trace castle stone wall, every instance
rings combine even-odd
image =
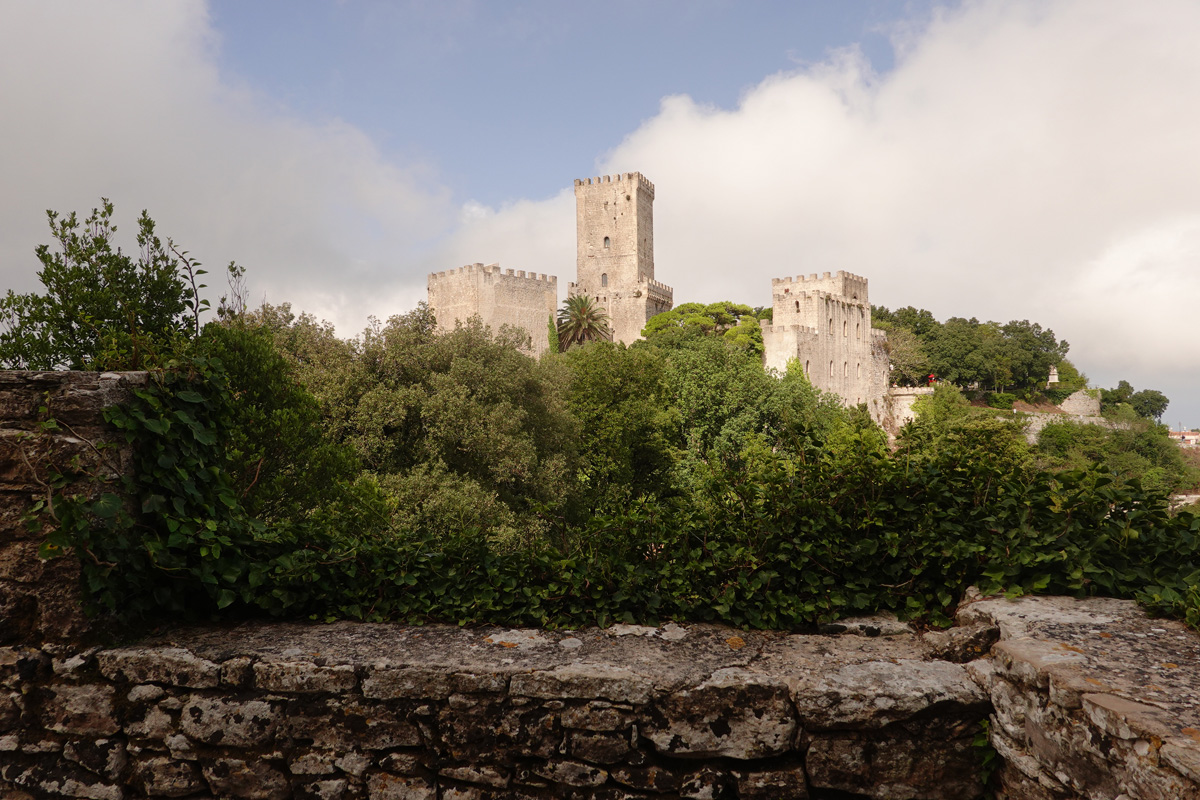
[[[568,296],[586,295],[596,300],[609,316],[614,340],[629,343],[637,340],[650,317],[671,309],[673,305],[673,289],[655,280],[654,263],[653,215],[654,185],[639,173],[633,172],[575,181],[577,220],[577,279],[568,286]]]
[[[772,280],[773,320],[761,322],[765,352],[765,366],[783,372],[791,359],[797,359],[816,388],[837,394],[847,406],[866,402],[876,420],[881,419],[887,384],[886,339],[883,332],[872,329],[866,279],[843,271]]]
[[[531,339],[531,353],[537,357],[549,348],[548,323],[557,310],[557,277],[510,269],[502,270],[497,263],[487,265],[475,263],[452,270],[430,274],[427,281],[428,301],[435,313],[439,330],[452,330],[457,322],[465,322],[477,314],[484,324],[495,330],[505,325],[524,329]]]

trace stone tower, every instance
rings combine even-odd
[[[427,281],[428,303],[435,313],[438,327],[442,331],[453,330],[457,322],[466,322],[475,315],[494,331],[505,325],[521,328],[529,335],[532,354],[538,357],[549,348],[548,325],[557,308],[557,277],[521,270],[501,270],[499,263],[490,264],[474,263],[452,270],[429,274]]]
[[[594,298],[609,316],[614,341],[630,343],[639,338],[647,321],[654,315],[672,309],[673,293],[671,288],[654,280],[653,204],[655,186],[638,172],[633,172],[574,181],[577,207],[577,279],[568,285],[568,296],[585,295]]]

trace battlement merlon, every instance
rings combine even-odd
[[[524,271],[511,269],[501,270],[499,263],[484,264],[478,263],[465,265],[455,269],[428,274],[427,286],[431,286],[453,280],[461,280],[464,276],[487,275],[502,282],[531,282],[545,284],[549,287],[557,288],[557,276]]]
[[[637,171],[631,173],[621,173],[614,175],[607,175],[584,179],[575,179],[574,184],[577,188],[581,186],[620,183],[627,181],[635,183],[653,199],[655,192],[654,184]]]
[[[814,274],[772,279],[772,296],[793,295],[803,292],[811,293],[817,291],[838,296],[845,301],[868,305],[868,282],[866,278],[839,269],[836,273],[826,272],[821,275]]]

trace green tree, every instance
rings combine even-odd
[[[548,316],[548,353],[558,354],[561,350],[556,322],[555,315],[551,313]]]
[[[652,343],[669,347],[698,335],[721,336],[736,347],[760,355],[764,352],[759,314],[769,311],[727,301],[721,301],[709,304],[686,303],[652,317],[643,330],[643,336]]]
[[[585,295],[576,295],[568,298],[558,313],[557,333],[562,350],[585,342],[612,338],[608,315],[603,312],[594,299]]]
[[[208,301],[200,298],[196,278],[205,271],[168,239],[165,245],[155,233],[155,224],[144,210],[138,221],[139,258],[135,259],[114,245],[113,204],[102,198],[102,206],[81,223],[74,212],[62,218],[54,211],[47,212],[52,235],[58,245],[57,251],[44,244],[35,250],[42,267],[37,274],[45,289],[45,294],[8,292],[0,303],[0,363],[9,368],[38,369],[135,369],[167,360],[183,343],[199,334],[201,312],[208,307]]]
[[[1168,399],[1162,392],[1147,389],[1136,392],[1130,397],[1130,402],[1136,412],[1144,418],[1160,421],[1169,403]]]

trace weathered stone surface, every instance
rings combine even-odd
[[[807,782],[803,766],[797,765],[789,769],[778,769],[748,772],[735,771],[736,793],[739,800],[780,800],[785,797],[791,800],[806,800],[809,796]]]
[[[993,745],[1007,762],[1003,774],[1023,784],[1036,785],[1050,797],[1100,796],[1159,797],[1200,797],[1195,774],[1189,774],[1189,763],[1200,763],[1200,639],[1178,622],[1150,619],[1131,602],[1107,598],[1023,598],[1019,600],[987,599],[970,603],[958,613],[959,622],[997,625],[1003,633],[988,670],[972,665],[972,676],[989,690],[994,709]],[[1019,797],[1018,790],[1003,789],[1006,796]]]
[[[837,790],[887,800],[898,800],[902,798],[926,798],[930,800],[955,800],[978,797],[982,790],[977,760],[978,753],[967,736],[941,742],[908,736],[896,731],[824,734],[811,741],[806,759],[809,779],[812,787]]]
[[[63,757],[74,762],[91,772],[115,781],[123,772],[127,763],[127,754],[126,743],[120,739],[80,739],[67,742],[63,748]]]
[[[894,662],[878,661],[848,665],[824,674],[818,673],[806,676],[792,685],[792,697],[805,730],[822,730],[856,728],[877,728],[927,712],[930,708],[952,706],[980,716],[986,711],[987,697],[970,678],[962,666],[941,661],[927,662],[906,659]]]
[[[221,745],[227,747],[250,747],[266,745],[271,742],[279,722],[279,711],[270,703],[260,700],[240,702],[208,697],[193,697],[184,707],[181,714],[181,731],[192,739],[211,745]]]
[[[199,769],[193,763],[179,761],[163,756],[152,756],[137,762],[135,769],[137,778],[146,794],[152,796],[180,797],[195,793],[205,788]]]
[[[108,686],[86,685],[59,685],[51,688],[51,696],[45,707],[45,726],[49,730],[61,733],[86,735],[105,736],[116,733],[120,728],[114,714],[113,704],[114,690]]]
[[[778,755],[790,749],[797,729],[797,722],[786,684],[780,679],[737,668],[720,670],[698,687],[673,694],[657,703],[655,713],[645,723],[641,732],[660,752],[675,755],[752,759]]]
[[[255,685],[259,688],[267,691],[297,693],[335,693],[347,691],[356,685],[357,680],[353,666],[343,665],[328,667],[318,666],[308,662],[272,662],[260,661],[253,666]]]
[[[384,773],[369,775],[367,783],[369,800],[436,800],[436,791],[432,784],[424,779],[417,777],[401,777]]]
[[[1000,631],[998,626],[987,624],[974,624],[963,627],[956,627],[941,631],[929,631],[923,634],[922,640],[931,658],[956,663],[965,663],[986,656],[992,647],[1000,638]]]
[[[282,773],[266,763],[256,760],[249,762],[234,758],[219,758],[210,764],[206,764],[203,769],[204,776],[216,794],[252,800],[283,800],[291,794],[288,780]]]
[[[476,765],[445,767],[438,771],[440,775],[453,780],[484,785],[499,788],[505,788],[509,785],[511,778],[510,774],[506,771],[490,765]]]
[[[552,762],[533,769],[534,773],[554,783],[575,787],[589,787],[598,786],[606,782],[608,778],[608,774],[604,769],[584,763],[566,760]]]
[[[600,698],[622,703],[643,704],[648,703],[654,693],[654,686],[649,680],[622,666],[607,664],[578,663],[563,666],[551,671],[514,675],[511,680],[509,690],[511,694],[543,698],[560,698],[587,699]]]
[[[347,794],[348,782],[343,779],[333,779],[297,785],[294,795],[301,800],[339,800]]]
[[[210,688],[219,684],[220,670],[217,664],[197,657],[186,649],[174,647],[156,648],[139,648],[135,647],[101,652],[97,658],[101,673],[111,680],[142,684],[147,683],[156,683],[189,688]]]

